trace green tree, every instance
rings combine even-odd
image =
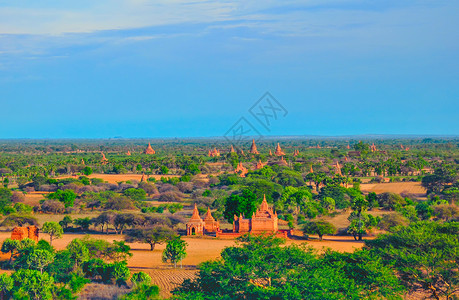
[[[70,189],[66,189],[65,191],[59,190],[53,193],[48,194],[47,197],[49,199],[54,199],[64,203],[65,207],[73,207],[74,203],[75,200],[77,195],[74,191]]]
[[[64,220],[59,221],[59,225],[63,227],[63,229],[67,229],[69,225],[73,223],[73,221],[71,217],[70,216],[66,216],[62,219]]]
[[[1,251],[4,253],[10,253],[9,265],[10,264],[11,264],[13,256],[14,256],[14,251],[16,251],[19,247],[20,242],[17,240],[15,240],[8,238],[2,243]]]
[[[93,172],[92,168],[88,166],[86,166],[82,171],[84,175],[88,176],[92,174]]]
[[[146,197],[146,191],[140,188],[136,189],[137,188],[130,188],[128,189],[127,189],[122,193],[126,196],[134,200],[144,200]]]
[[[131,282],[132,282],[134,287],[136,287],[142,285],[150,285],[151,283],[151,278],[149,275],[144,272],[137,272],[139,273],[134,273],[131,278]]]
[[[186,257],[187,253],[186,252],[186,248],[188,244],[178,236],[168,242],[164,251],[163,250],[162,260],[163,262],[167,262],[169,261],[174,264],[174,268],[176,268],[177,261],[178,262],[182,263],[182,260]]]
[[[43,273],[43,269],[53,262],[54,258],[55,255],[49,251],[45,250],[35,249],[27,256],[26,262],[30,269],[31,268],[36,269],[40,271],[40,273]]]
[[[91,225],[92,221],[89,217],[84,217],[86,218],[79,218],[74,220],[73,223],[74,224],[81,227],[82,230],[85,231],[89,230],[89,226]]]
[[[42,300],[48,299],[52,299],[51,291],[53,287],[54,280],[49,274],[45,272],[41,273],[35,270],[21,269],[11,275],[13,279],[15,288],[13,290],[17,293],[15,298],[19,298],[21,296],[26,295],[33,299]]]
[[[14,214],[10,214],[5,218],[1,224],[3,226],[18,226],[20,227],[26,225],[24,224],[34,225],[38,225],[37,219],[35,217],[26,215]]]
[[[198,275],[192,280],[185,280],[182,285],[172,292],[180,299],[287,299],[329,300],[348,299],[400,299],[401,289],[400,284],[393,270],[374,257],[368,252],[354,255],[342,254],[330,251],[323,255],[319,255],[310,247],[295,245],[284,246],[285,241],[273,236],[257,236],[247,235],[239,238],[236,247],[226,247],[221,254],[221,259],[205,262],[200,265]]]
[[[337,230],[335,226],[332,224],[328,222],[321,220],[317,221],[307,221],[303,226],[303,232],[306,234],[316,234],[319,236],[319,240],[322,240],[323,236],[323,235],[330,234],[335,234]]]
[[[63,234],[63,230],[61,226],[56,222],[46,222],[43,224],[42,231],[49,234],[50,240],[50,244],[52,247],[52,243],[53,239],[57,239],[61,238]]]
[[[134,242],[138,242],[145,243],[149,244],[152,252],[154,249],[156,244],[161,244],[168,241],[172,240],[176,235],[175,231],[170,228],[166,226],[159,225],[149,228],[141,229],[133,229],[126,233],[126,241],[130,243]]]
[[[0,299],[8,299],[9,293],[13,288],[14,284],[14,280],[8,274],[4,273],[0,274]]]
[[[82,240],[78,239],[73,239],[67,246],[67,250],[68,250],[70,254],[70,258],[74,261],[77,267],[89,259],[89,251],[87,247],[85,245]]]
[[[242,215],[246,217],[250,217],[256,210],[258,206],[262,200],[258,200],[255,194],[248,189],[244,189],[241,194],[236,194],[234,193],[227,198],[225,204],[224,218],[229,221],[228,222],[232,223],[235,214],[237,216]]]
[[[383,259],[384,263],[393,265],[400,274],[400,278],[405,286],[414,291],[419,290],[430,293],[432,297],[438,300],[444,297],[444,299],[452,299],[452,295],[458,291],[459,287],[459,271],[458,267],[459,257],[459,222],[442,223],[423,221],[421,222],[413,223],[406,227],[397,227],[390,233],[381,235],[374,239],[365,242],[368,248]]]
[[[352,198],[351,207],[355,212],[355,216],[357,223],[357,230],[358,240],[362,240],[362,234],[365,232],[364,227],[365,227],[363,222],[362,221],[362,213],[367,209],[368,205],[368,203],[366,199],[361,195],[357,195],[353,200]]]

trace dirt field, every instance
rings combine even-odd
[[[399,193],[397,194],[404,193],[409,193],[414,194],[419,197],[424,197],[427,191],[422,187],[420,182],[395,182],[393,183],[379,183],[371,184],[369,183],[361,184],[361,190],[364,192],[374,192],[378,194],[386,192]]]
[[[86,177],[91,178],[99,178],[109,183],[117,183],[123,181],[135,180],[139,182],[140,182],[143,175],[141,174],[92,174]],[[179,175],[150,175],[147,177],[154,177],[156,180],[160,180],[162,176],[163,177],[167,178],[174,177],[179,177]],[[73,177],[71,176],[64,176],[62,177],[58,177],[59,179]],[[77,179],[80,176],[76,176]]]
[[[352,211],[348,211],[344,212],[344,211],[338,215],[333,217],[327,216],[321,217],[316,219],[319,219],[327,221],[335,225],[335,226],[338,230],[341,229],[347,228],[350,224],[348,218],[351,212]],[[375,209],[375,210],[365,212],[373,216],[381,216],[385,214],[392,214],[396,213],[394,211],[390,211],[380,210]]]
[[[24,203],[28,205],[34,206],[39,205],[39,201],[44,199],[46,194],[48,194],[48,192],[30,192],[24,195],[25,199]]]
[[[154,283],[158,285],[161,289],[161,294],[165,297],[170,296],[170,291],[187,278],[192,278],[196,272],[197,265],[202,262],[220,257],[220,252],[226,247],[235,245],[235,240],[221,240],[210,238],[183,237],[188,244],[187,251],[188,255],[183,262],[183,269],[173,269],[170,264],[166,264],[161,261],[161,255],[166,245],[157,245],[154,251],[149,251],[149,245],[137,243],[130,244],[133,255],[128,261],[128,265],[133,272],[143,271],[149,274],[152,278]],[[308,244],[316,249],[321,250],[328,247],[337,251],[349,252],[362,247],[364,243],[355,241],[350,237],[325,237],[325,240],[321,241],[316,240],[308,241]],[[59,250],[64,249],[69,242],[75,238],[81,238],[85,235],[77,234],[65,234],[62,239],[54,240],[52,245]],[[94,238],[102,239],[110,241],[124,239],[119,235],[93,235]],[[0,232],[0,243],[10,236],[10,232]],[[294,243],[299,244],[306,242],[302,240],[289,240],[288,244]],[[40,234],[40,238],[48,240],[49,238],[47,234]],[[1,259],[8,259],[8,255],[2,255]]]

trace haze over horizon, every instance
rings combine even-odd
[[[55,0],[13,2],[0,0],[0,104],[2,115],[0,138],[65,138],[206,137],[222,136],[243,116],[263,135],[302,135],[335,136],[367,134],[459,135],[459,3],[452,1],[334,1],[266,1],[262,3],[247,3],[243,1],[178,1],[113,0],[65,2]],[[250,107],[268,90],[288,112],[265,129],[249,112]]]

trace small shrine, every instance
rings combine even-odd
[[[233,228],[233,233],[260,233],[267,232],[278,233],[278,220],[277,213],[273,211],[273,209],[269,207],[265,195],[260,206],[250,219],[245,219],[242,215],[238,216],[234,215]]]
[[[152,147],[150,143],[148,143],[148,145],[146,149],[144,150],[144,154],[146,154],[150,155],[155,154],[155,150]]]
[[[219,157],[220,155],[219,149],[218,151],[215,147],[213,150],[209,150],[208,152],[208,156],[211,157]]]
[[[37,227],[35,226],[29,226],[27,227],[15,227],[12,232],[11,235],[11,239],[14,240],[22,240],[26,238],[28,238],[38,242],[39,231]]]
[[[186,225],[186,229],[187,235],[202,235],[206,233],[214,233],[220,231],[219,222],[215,220],[212,216],[209,207],[204,218],[204,220],[199,216],[199,212],[195,203],[192,215],[190,219]]]
[[[279,144],[279,142],[276,147],[275,154],[277,156],[282,156],[286,154],[282,151],[282,150]]]
[[[246,177],[244,176],[248,173],[248,169],[244,167],[242,163],[240,162],[239,162],[235,170],[235,173],[239,175],[241,177]]]
[[[259,153],[256,146],[255,141],[253,138],[252,144],[250,149],[250,153],[253,154],[259,154]]]
[[[263,168],[264,165],[263,164],[261,161],[262,160],[259,160],[256,165],[255,169],[258,170],[262,168]]]

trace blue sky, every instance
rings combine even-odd
[[[178,0],[156,1],[135,0],[31,1],[0,1],[0,138],[69,138],[221,136],[243,115],[264,134],[283,135],[418,134],[459,135],[459,1],[385,1],[309,0],[297,1],[195,1]],[[253,120],[248,110],[268,90],[288,111],[288,115],[274,122],[268,132]]]

